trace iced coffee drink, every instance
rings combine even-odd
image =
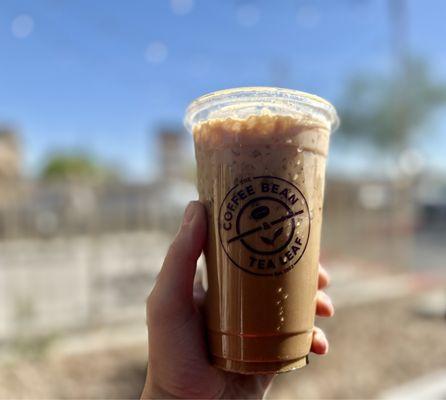
[[[306,365],[311,344],[315,310],[325,170],[330,131],[337,122],[335,110],[328,102],[317,97],[290,90],[271,88],[243,88],[219,92],[200,98],[189,107],[185,122],[193,133],[197,163],[199,195],[208,212],[208,238],[205,253],[207,267],[208,287],[206,302],[206,318],[210,354],[215,365],[226,370],[242,373],[271,373],[287,371]]]

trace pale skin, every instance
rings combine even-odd
[[[186,209],[182,224],[167,254],[155,285],[147,300],[147,317],[149,332],[149,357],[146,381],[141,398],[146,399],[171,398],[227,398],[263,398],[272,382],[274,375],[242,375],[219,370],[211,365],[206,344],[204,319],[202,310],[205,294],[200,281],[195,279],[197,262],[205,244],[207,227],[205,209],[200,202],[191,202]],[[328,318],[335,313],[330,298],[321,290],[328,285],[329,278],[327,272],[320,266],[319,270],[316,315]],[[313,333],[311,352],[321,355],[328,353],[328,342],[323,331],[315,326]]]

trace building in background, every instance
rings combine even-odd
[[[175,180],[183,180],[189,178],[191,165],[190,154],[186,147],[187,143],[187,138],[183,129],[175,128],[162,128],[159,132],[157,136],[160,158],[160,179],[165,179],[170,181]]]
[[[22,177],[22,151],[18,133],[13,129],[9,127],[0,127],[0,208],[13,204],[16,200],[20,189],[20,185]],[[4,222],[0,215],[0,233]]]
[[[4,129],[0,134],[0,238],[41,237],[49,238],[60,236],[148,230],[170,232],[176,231],[183,211],[189,201],[198,198],[193,180],[195,168],[185,132],[178,129],[163,129],[155,136],[157,140],[157,153],[160,166],[158,176],[151,182],[128,182],[121,180],[98,181],[95,175],[82,174],[82,179],[74,180],[66,179],[63,175],[56,179],[22,179],[22,162],[20,142],[16,133],[11,130]]]
[[[22,175],[22,157],[19,137],[17,132],[10,128],[4,127],[0,127],[0,184],[6,181],[16,181],[20,179]]]

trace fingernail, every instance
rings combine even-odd
[[[323,354],[326,354],[328,351],[328,342],[324,334],[323,333],[318,331],[317,333],[316,331],[316,339],[320,344],[321,345]]]
[[[330,315],[333,315],[334,313],[334,307],[331,298],[324,292],[322,292],[324,302],[326,302],[330,310]]]
[[[195,214],[195,206],[193,202],[190,202],[186,208],[183,218],[183,224],[186,224],[190,222],[193,218]]]

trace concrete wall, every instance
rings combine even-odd
[[[44,335],[71,329],[76,329],[131,320],[144,318],[144,303],[160,267],[169,242],[168,237],[159,232],[102,235],[97,237],[78,237],[67,239],[41,240],[35,239],[0,242],[0,341],[6,341],[29,336]]]

